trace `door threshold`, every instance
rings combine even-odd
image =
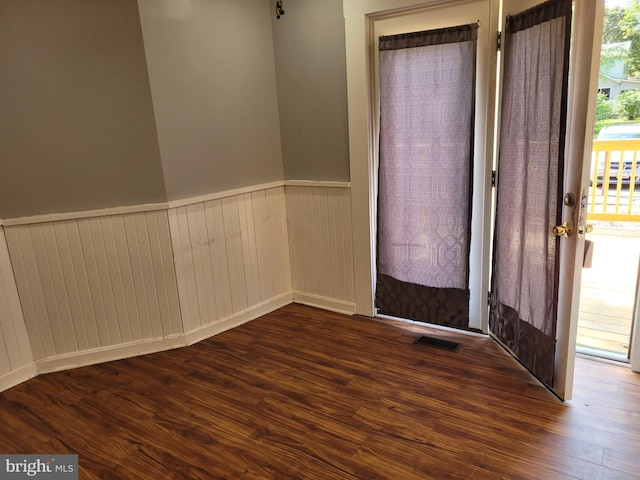
[[[486,338],[488,335],[480,331],[459,329],[425,322],[408,319],[379,313],[376,308],[375,313],[375,317],[410,324],[426,327],[433,329],[447,331],[453,333]]]
[[[586,358],[620,365],[629,366],[630,361],[627,355],[581,346],[576,346],[576,355]]]

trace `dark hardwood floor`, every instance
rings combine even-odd
[[[78,453],[81,479],[444,479],[640,479],[640,376],[625,368],[578,359],[574,400],[564,405],[537,383],[491,339],[452,334],[396,322],[345,316],[298,305],[291,305],[254,321],[187,348],[37,377],[0,394],[0,453]],[[421,332],[441,336],[464,343],[457,353],[411,343]]]

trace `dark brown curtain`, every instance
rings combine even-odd
[[[505,28],[503,93],[499,153],[497,203],[490,316],[490,329],[519,359],[529,370],[547,385],[552,386],[556,339],[559,241],[552,233],[553,225],[561,223],[562,207],[562,193],[572,0],[548,2],[514,16],[507,17]]]
[[[380,38],[380,151],[378,207],[376,307],[380,313],[459,328],[469,328],[469,256],[475,96],[477,24],[456,27],[384,37]]]

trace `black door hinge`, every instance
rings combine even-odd
[[[502,41],[502,32],[498,31],[497,34],[497,51],[501,51]]]
[[[491,187],[496,187],[496,171],[494,170],[492,170],[491,175]]]
[[[490,306],[491,306],[491,293],[489,290],[487,297],[487,305]]]

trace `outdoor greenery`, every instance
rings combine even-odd
[[[603,52],[603,58],[601,58],[601,68],[609,65],[618,58],[622,58],[628,62],[629,74],[630,78],[640,79],[640,0],[631,0],[625,8],[621,7],[605,8],[605,12],[603,30],[603,44],[607,44],[631,41],[631,46],[629,50],[625,51],[621,49],[611,49],[611,52]]]
[[[622,60],[626,65],[628,78],[640,81],[640,0],[630,0],[626,6],[605,7],[600,68],[601,72],[606,72],[614,66],[617,61]],[[604,126],[616,123],[623,123],[640,118],[640,90],[629,90],[621,92],[614,101],[610,101],[607,95],[599,93],[597,98],[594,137]],[[624,42],[630,42],[625,45]]]
[[[627,90],[619,94],[613,107],[613,113],[619,118],[630,120],[636,119],[640,114],[640,90]]]
[[[598,93],[596,101],[596,122],[603,121],[612,118],[613,114],[613,110],[610,102],[606,95],[602,93]]]

